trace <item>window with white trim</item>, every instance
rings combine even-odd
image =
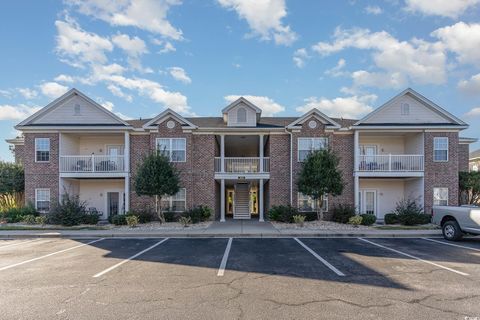
[[[448,161],[448,156],[449,142],[448,137],[434,137],[434,161],[439,162],[444,162]]]
[[[448,188],[434,188],[433,191],[433,205],[438,206],[447,206],[448,204]]]
[[[35,207],[38,212],[42,213],[46,213],[50,211],[50,189],[46,188],[37,188],[39,189],[35,189]]]
[[[156,141],[157,150],[169,158],[171,162],[186,162],[186,138],[157,138]]]
[[[50,138],[35,138],[35,161],[38,162],[49,162],[50,158]]]
[[[298,160],[299,162],[303,162],[308,156],[311,152],[318,150],[326,149],[328,146],[328,138],[324,137],[319,137],[315,138],[298,138]]]
[[[172,196],[166,196],[162,197],[162,209],[174,212],[184,212],[186,209],[186,189],[184,188],[180,188],[179,192]]]
[[[247,122],[247,113],[246,109],[242,107],[237,110],[237,122],[239,123],[243,123]]]
[[[316,202],[312,197],[302,194],[304,193],[298,192],[297,198],[298,206],[298,210],[301,212],[311,212],[316,211]],[[325,194],[323,198],[322,209],[323,213],[328,211],[328,194]]]

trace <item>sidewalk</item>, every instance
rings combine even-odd
[[[116,229],[108,230],[24,230],[0,231],[0,239],[15,238],[54,237],[77,238],[121,238],[125,237],[142,238],[154,237],[158,238],[165,237],[194,237],[203,238],[226,237],[255,237],[259,238],[280,237],[375,237],[435,237],[443,235],[440,230],[378,230],[374,229],[360,230],[313,230],[291,229],[276,229],[270,222],[261,222],[248,220],[242,221],[231,221],[221,222],[215,221],[209,227],[204,229],[164,230],[138,230],[134,229],[126,230],[118,230]]]

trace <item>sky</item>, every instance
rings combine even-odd
[[[29,1],[0,1],[0,160],[12,162],[13,158],[5,140],[20,134],[13,128],[18,123],[73,87],[78,89],[121,117],[128,119],[153,117],[168,107],[186,116],[220,116],[221,109],[239,96],[244,96],[262,109],[263,116],[299,116],[312,108],[317,108],[329,116],[359,119],[408,87],[412,88],[470,124],[470,128],[462,132],[461,136],[480,137],[480,0],[425,0],[345,1],[323,0],[99,0]],[[480,147],[478,142],[471,149]]]

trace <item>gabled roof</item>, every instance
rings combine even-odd
[[[475,159],[480,158],[480,149],[470,152],[469,156],[469,160],[471,160]]]
[[[243,97],[241,97],[231,103],[222,110],[222,112],[223,114],[228,112],[228,111],[236,106],[241,103],[242,103],[253,109],[257,114],[259,114],[263,111],[245,98]]]
[[[366,121],[384,109],[392,105],[395,101],[408,94],[412,96],[421,102],[426,107],[435,112],[441,116],[449,120],[452,123],[448,123],[448,125],[456,125],[464,127],[468,127],[468,124],[467,124],[444,109],[411,88],[407,88],[407,89],[403,91],[379,107],[354,124],[353,126],[357,126],[362,125]],[[413,123],[411,125],[417,125],[419,124]],[[367,124],[370,125],[379,125],[377,124]],[[385,123],[386,126],[390,124]]]
[[[293,128],[304,123],[304,122],[312,116],[313,116],[324,124],[328,126],[330,126],[334,128],[341,128],[341,125],[317,109],[313,108],[302,116],[289,124],[286,128]]]
[[[114,125],[125,126],[130,126],[128,123],[93,100],[75,88],[72,88],[64,94],[50,103],[46,106],[26,119],[14,127],[17,129],[31,125],[35,126],[35,120],[40,118],[51,112],[65,101],[70,98],[76,95],[87,101],[92,106],[105,114],[115,120],[119,124],[113,124],[111,123],[107,125],[114,126]],[[40,124],[44,127],[51,126],[62,126],[62,124],[51,123],[53,124]],[[79,125],[85,125],[84,123]]]
[[[168,107],[167,109],[149,121],[145,123],[142,127],[145,129],[146,128],[154,128],[156,123],[157,124],[163,122],[166,118],[171,117],[178,121],[183,126],[192,129],[194,129],[198,127]]]

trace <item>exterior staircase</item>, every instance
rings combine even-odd
[[[235,185],[235,195],[234,212],[233,219],[251,219],[250,209],[249,188],[249,184],[245,183],[240,183]]]

